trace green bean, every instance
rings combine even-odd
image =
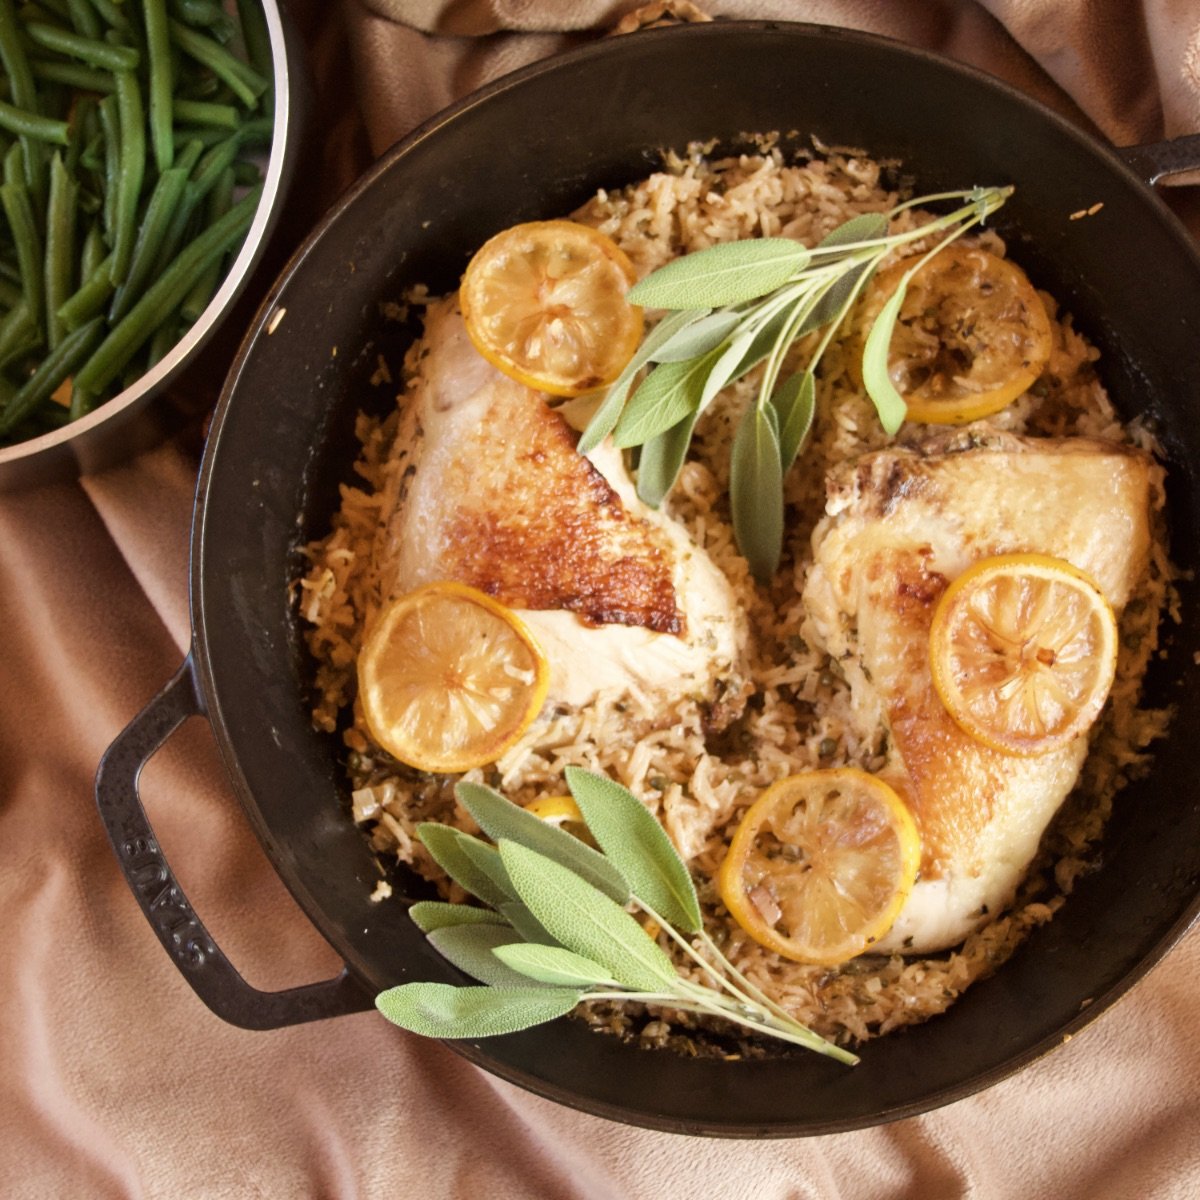
[[[215,0],[173,0],[173,8],[181,20],[190,26],[206,28],[212,37],[216,38],[223,45],[230,42],[237,31],[237,26]]]
[[[16,389],[7,379],[0,375],[0,408],[7,404],[16,393]]]
[[[181,200],[188,181],[188,171],[172,167],[159,177],[144,213],[125,279],[119,284],[108,313],[109,322],[114,324],[124,316],[147,282],[169,228],[171,219]]]
[[[0,187],[0,199],[7,217],[20,269],[23,293],[28,303],[31,317],[40,329],[44,302],[42,246],[34,218],[29,189],[21,185],[7,183]]]
[[[24,50],[11,0],[0,0],[0,61],[8,78],[10,93],[14,106],[32,113],[39,112],[39,102],[28,60]],[[20,143],[26,183],[32,190],[39,207],[45,202],[45,182],[43,174],[44,157],[41,144],[27,135],[21,135]]]
[[[256,163],[248,160],[238,160],[233,167],[235,182],[242,186],[253,186],[263,181],[262,171]]]
[[[30,112],[0,101],[0,126],[15,134],[65,146],[68,142],[68,122],[53,119]]]
[[[80,288],[59,307],[57,315],[63,326],[70,331],[78,328],[102,311],[114,291],[111,273],[113,257],[110,253],[86,277]]]
[[[129,20],[118,5],[109,0],[89,0],[92,6],[111,28],[132,34],[133,28]]]
[[[84,0],[67,0],[67,8],[69,17],[76,33],[89,38],[98,39],[102,32],[98,17],[94,9]]]
[[[105,165],[102,153],[104,146],[104,134],[100,133],[91,138],[79,157],[79,164],[88,170],[99,173],[103,173]]]
[[[11,310],[22,299],[23,294],[20,288],[7,280],[0,278],[0,305],[6,310]]]
[[[0,278],[16,285],[20,285],[21,279],[18,265],[7,258],[3,249],[0,249]]]
[[[103,394],[84,391],[73,383],[69,413],[69,419],[74,421],[92,411],[100,402]]]
[[[23,149],[20,143],[15,143],[5,154],[3,165],[3,183],[8,184],[21,184],[25,183]]]
[[[87,95],[76,98],[70,118],[68,148],[65,164],[72,177],[76,176],[80,159],[84,150],[87,137],[87,128],[90,114],[95,110],[95,100]]]
[[[239,152],[238,138],[235,134],[208,150],[197,164],[193,176],[189,181],[182,200],[175,213],[159,253],[154,272],[158,274],[165,270],[182,245],[189,221],[198,206],[218,182],[224,170],[231,167]]]
[[[39,45],[77,59],[90,65],[115,72],[134,71],[139,65],[141,57],[136,48],[84,37],[55,26],[38,22],[26,22],[25,30],[30,39]]]
[[[64,85],[86,91],[108,94],[115,90],[115,83],[110,72],[104,71],[74,63],[40,59],[30,59],[30,67],[34,77],[48,82],[60,83]]]
[[[65,0],[41,0],[41,6],[64,21],[70,20],[70,13]]]
[[[23,294],[21,299],[0,323],[0,371],[15,360],[22,357],[40,344],[41,339],[28,301]]]
[[[248,120],[241,125],[238,134],[242,146],[253,145],[269,145],[272,139],[274,126],[273,117],[262,117]]]
[[[17,392],[0,413],[0,434],[6,433],[48,399],[70,374],[87,359],[103,335],[104,325],[102,318],[97,318],[74,331],[46,356],[31,377]]]
[[[273,56],[270,39],[270,34],[261,0],[237,0],[237,9],[242,31],[243,41],[251,64],[263,77],[272,78],[274,73]]]
[[[182,151],[176,159],[175,166],[185,171],[189,179],[196,168],[204,151],[204,146],[199,140],[191,139],[184,142]]]
[[[11,0],[0,0],[0,58],[9,81],[12,97],[15,105],[36,112],[38,105],[37,96],[29,63],[24,51]]]
[[[147,363],[148,369],[158,364],[167,354],[179,339],[179,327],[178,320],[169,320],[160,326],[151,340],[147,356]]]
[[[177,99],[174,104],[174,114],[178,121],[201,125],[217,127],[229,131],[235,131],[239,129],[241,122],[240,114],[235,106],[183,99]]]
[[[105,182],[103,212],[104,216],[104,225],[110,245],[114,242],[116,225],[116,206],[121,164],[120,153],[120,131],[116,96],[103,98],[98,107],[105,144],[105,161],[104,172]]]
[[[173,123],[173,73],[168,21],[164,0],[143,0],[149,63],[149,115],[152,144],[157,168],[161,174],[171,167],[174,158]]]
[[[200,278],[184,300],[180,310],[183,319],[193,324],[200,317],[216,290],[222,274],[222,262],[218,258]],[[235,185],[235,170],[227,167],[209,196],[206,215],[210,224],[221,218],[232,208]]]
[[[80,269],[79,276],[82,281],[88,280],[104,261],[107,251],[103,237],[98,227],[94,223],[89,229],[84,241],[80,261]]]
[[[117,71],[115,75],[117,86],[116,96],[120,126],[120,176],[115,211],[113,279],[118,285],[125,280],[133,250],[139,199],[146,166],[145,127],[143,105],[136,75],[129,71]]]
[[[156,280],[100,346],[94,355],[76,375],[76,386],[87,392],[98,392],[117,376],[132,356],[171,315],[212,261],[221,257],[244,236],[252,221],[260,199],[262,188],[251,191],[223,217],[200,234]]]
[[[61,155],[56,153],[51,160],[49,195],[46,222],[46,232],[44,282],[46,310],[46,335],[48,348],[53,351],[63,339],[66,331],[58,315],[58,309],[72,293],[75,263],[75,232],[77,197],[77,186],[65,167]]]
[[[224,141],[231,136],[230,130],[217,126],[176,128],[174,132],[174,138],[176,150],[193,140],[198,141],[205,147],[209,147]]]
[[[186,54],[205,66],[226,83],[248,108],[256,108],[259,96],[268,89],[269,83],[252,68],[241,62],[216,41],[196,32],[180,22],[172,20],[170,24],[171,37],[175,44]]]

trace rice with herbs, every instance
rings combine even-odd
[[[721,735],[707,737],[699,704],[683,696],[668,713],[631,695],[607,697],[579,711],[547,711],[494,767],[464,777],[495,785],[518,804],[564,792],[563,769],[572,764],[605,772],[631,789],[660,820],[694,873],[711,934],[738,968],[812,1029],[842,1043],[862,1040],[937,1014],[1007,959],[1030,929],[1050,919],[1083,870],[1119,787],[1146,766],[1146,746],[1165,729],[1166,713],[1139,708],[1140,677],[1157,646],[1159,616],[1172,590],[1161,530],[1146,583],[1124,612],[1117,680],[1075,792],[1056,818],[1014,907],[953,950],[930,958],[862,956],[837,969],[793,963],[755,943],[727,916],[712,883],[738,820],[766,786],[793,773],[849,764],[874,772],[884,764],[882,732],[863,740],[856,734],[846,685],[836,664],[804,642],[800,595],[811,559],[810,536],[823,508],[826,471],[846,459],[889,444],[872,406],[847,374],[852,351],[836,339],[820,364],[813,441],[786,481],[786,544],[783,564],[770,589],[756,587],[734,544],[727,496],[729,447],[739,416],[754,394],[757,371],[726,390],[700,420],[687,464],[665,507],[726,574],[749,618],[749,672],[756,689],[743,717]],[[378,602],[370,569],[373,542],[384,512],[388,451],[398,422],[395,414],[381,420],[359,415],[359,486],[346,486],[329,536],[307,548],[311,566],[301,583],[300,609],[316,666],[315,724],[346,743],[354,819],[369,829],[374,846],[436,880],[439,872],[413,833],[420,821],[437,820],[475,831],[452,795],[457,777],[430,777],[401,766],[373,746],[353,705],[355,658]],[[791,236],[811,246],[855,214],[887,211],[901,198],[885,164],[853,154],[815,155],[794,165],[770,145],[757,154],[710,161],[699,148],[633,187],[598,194],[573,216],[613,237],[643,276],[675,256],[722,241],[762,236]],[[1054,346],[1049,366],[1030,393],[977,427],[1019,434],[1099,437],[1154,448],[1149,432],[1118,419],[1095,372],[1097,353],[1044,296],[1054,321]],[[592,1006],[587,1019],[654,1044],[669,1042],[694,1053],[696,1016]],[[975,239],[996,254],[1005,250],[994,232]],[[922,213],[905,212],[892,230],[922,223]],[[897,442],[919,440],[927,428],[903,428]],[[792,348],[797,360],[812,349],[812,339]],[[442,880],[445,893],[461,899],[455,887]]]

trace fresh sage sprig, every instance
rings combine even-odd
[[[853,1066],[859,1058],[807,1029],[741,974],[705,932],[699,901],[689,872],[662,827],[629,790],[602,775],[569,766],[566,781],[599,851],[522,809],[491,788],[467,782],[457,784],[456,796],[494,845],[436,822],[419,825],[418,837],[447,874],[488,907],[422,900],[409,911],[435,950],[483,986],[458,986],[425,982],[404,984],[379,994],[376,1004],[385,1017],[409,1031],[440,1038],[477,1038],[515,1032],[562,1016],[580,1004],[597,1001],[637,1002],[716,1017],[762,1035],[799,1045]],[[686,978],[634,914],[641,912],[704,974],[706,985]]]
[[[898,248],[938,232],[947,235],[915,262],[871,326],[864,350],[862,378],[886,432],[896,433],[907,410],[887,371],[888,349],[910,278],[929,257],[1000,208],[1013,188],[980,187],[913,198],[884,213],[855,215],[811,249],[787,238],[764,238],[719,244],[672,261],[637,283],[627,295],[632,304],[672,311],[653,329],[618,379],[608,389],[581,437],[579,451],[586,454],[611,434],[617,448],[640,447],[637,476],[638,495],[656,508],[673,487],[685,458],[697,419],[720,390],[765,363],[755,402],[747,410],[735,434],[731,455],[730,496],[735,538],[756,579],[766,584],[777,570],[783,543],[783,478],[803,448],[813,423],[816,366],[882,258]],[[961,206],[916,228],[889,235],[889,221],[908,208],[956,200]],[[788,350],[798,338],[824,328],[825,333],[803,371],[781,379]],[[647,366],[652,368],[635,388],[636,377]]]

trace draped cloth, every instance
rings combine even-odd
[[[173,439],[122,466],[81,481],[0,495],[0,1097],[0,1195],[17,1200],[48,1197],[552,1197],[566,1200],[707,1195],[758,1200],[1007,1197],[1089,1200],[1200,1195],[1199,931],[1194,930],[1122,1001],[1056,1052],[985,1092],[920,1117],[854,1133],[762,1143],[708,1141],[633,1129],[559,1107],[487,1075],[439,1044],[400,1033],[373,1012],[275,1032],[251,1033],[223,1024],[197,1001],[137,910],[105,840],[92,799],[93,772],[106,745],[175,670],[189,643],[186,554],[199,445],[195,436]],[[706,15],[801,19],[880,32],[985,68],[1119,145],[1200,130],[1200,10],[1194,0],[892,0],[702,0]],[[627,23],[700,15],[681,2],[632,15],[628,0],[308,0],[293,5],[310,48],[319,99],[314,143],[320,167],[305,183],[311,203],[326,203],[395,138],[468,90],[514,68]],[[142,793],[169,861],[217,941],[254,986],[277,989],[333,975],[339,962],[284,890],[243,817],[203,723],[191,722],[146,768]],[[1197,198],[1181,187],[1171,200],[1199,234]]]

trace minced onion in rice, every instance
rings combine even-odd
[[[889,443],[869,402],[851,382],[852,339],[835,340],[821,363],[813,441],[786,481],[787,541],[783,565],[770,589],[756,588],[733,542],[727,496],[729,445],[740,414],[755,392],[755,375],[726,390],[699,422],[689,461],[665,507],[725,573],[750,618],[750,673],[757,691],[736,726],[707,741],[697,702],[682,696],[668,713],[638,696],[608,696],[580,711],[547,710],[495,767],[465,776],[493,784],[518,803],[564,792],[563,769],[572,764],[606,772],[634,791],[665,826],[696,878],[710,931],[739,969],[804,1022],[839,1042],[864,1039],[934,1015],[1009,957],[1029,929],[1049,919],[1082,871],[1118,788],[1145,766],[1148,742],[1164,733],[1167,714],[1138,707],[1141,675],[1157,646],[1159,616],[1172,588],[1161,535],[1144,586],[1123,615],[1121,656],[1111,702],[1094,735],[1080,784],[1056,819],[1014,908],[950,952],[932,958],[865,956],[836,969],[795,964],[756,944],[729,919],[711,884],[739,817],[766,785],[801,770],[851,764],[872,772],[884,765],[884,731],[860,736],[852,719],[847,687],[836,665],[804,642],[800,596],[810,558],[811,531],[823,508],[825,474],[835,463]],[[397,423],[395,414],[381,420],[358,417],[360,487],[346,485],[330,534],[307,548],[311,567],[300,583],[299,606],[316,666],[314,724],[346,742],[354,819],[369,829],[374,846],[436,880],[438,871],[413,833],[419,821],[437,819],[474,831],[469,817],[455,805],[452,778],[426,776],[402,767],[372,745],[352,701],[355,657],[378,601],[369,567],[388,502],[387,456]],[[811,245],[856,213],[887,211],[902,197],[888,183],[887,166],[860,155],[830,153],[791,165],[768,142],[761,153],[711,161],[700,147],[634,187],[601,192],[573,216],[613,237],[643,275],[676,256],[722,241],[767,235],[793,237]],[[1147,430],[1119,421],[1095,372],[1096,353],[1045,295],[1054,323],[1054,349],[1046,371],[1031,392],[978,427],[1021,434],[1100,437],[1155,448]],[[684,1013],[649,1014],[589,1006],[588,1019],[654,1044],[669,1043],[694,1053],[698,1044],[686,1035],[697,1019]],[[987,230],[975,240],[995,253],[1005,252],[999,237]],[[919,441],[929,428],[906,425],[897,441]],[[907,211],[896,226],[920,224],[923,215]],[[792,350],[798,360],[812,348],[812,339]],[[445,894],[462,899],[461,891],[441,880]]]

